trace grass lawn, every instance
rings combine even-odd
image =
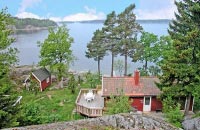
[[[82,118],[81,116],[76,114],[72,116],[72,112],[75,108],[75,101],[77,97],[79,90],[78,91],[77,89],[75,94],[71,94],[71,91],[67,88],[61,88],[63,89],[50,90],[46,89],[46,90],[42,92],[38,92],[36,95],[32,92],[28,91],[25,90],[21,93],[23,97],[21,102],[23,106],[24,105],[29,104],[29,103],[36,104],[39,106],[41,114],[47,116],[58,116],[58,119],[55,121],[67,121],[72,120],[75,118],[79,119]]]

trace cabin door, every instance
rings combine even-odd
[[[151,97],[144,97],[143,110],[145,112],[151,111]]]

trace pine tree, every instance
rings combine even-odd
[[[137,35],[142,29],[142,27],[137,23],[136,22],[136,17],[133,11],[136,5],[132,4],[126,8],[123,12],[118,15],[117,22],[117,33],[119,40],[121,48],[120,49],[120,54],[124,56],[125,59],[124,72],[125,77],[127,74],[127,60],[128,56],[132,56],[135,52],[137,47]]]
[[[97,60],[98,66],[98,73],[100,76],[100,61],[103,60],[103,59],[106,54],[106,47],[103,45],[105,45],[104,42],[104,32],[103,34],[102,30],[97,30],[94,32],[94,36],[93,36],[91,41],[89,42],[87,46],[86,57],[89,58],[93,58],[96,62]]]
[[[0,12],[0,129],[2,128],[14,126],[18,125],[17,118],[17,114],[19,110],[17,105],[15,106],[13,106],[13,105],[17,99],[16,95],[13,89],[14,85],[13,86],[9,76],[10,68],[17,62],[17,58],[16,56],[17,50],[12,48],[9,48],[10,44],[15,40],[10,37],[12,31],[6,27],[11,24],[10,18],[11,19],[9,14],[6,11],[8,10],[4,9]]]
[[[176,18],[170,25],[168,31],[173,41],[171,50],[165,52],[165,56],[163,56],[163,60],[161,60],[160,65],[163,74],[160,78],[161,82],[159,85],[163,92],[163,96],[169,95],[175,98],[175,97],[186,96],[187,98],[187,103],[185,113],[187,116],[189,109],[189,105],[191,101],[191,96],[199,96],[200,88],[199,86],[200,82],[200,40],[200,2],[188,0],[184,0],[179,2],[175,2],[179,13],[175,14]]]
[[[114,57],[117,56],[118,52],[119,54],[119,47],[120,49],[119,42],[116,31],[116,24],[117,20],[115,12],[113,11],[112,13],[108,14],[106,19],[104,23],[103,31],[105,35],[105,42],[107,50],[109,50],[111,53],[111,59],[112,57],[111,64],[111,77],[113,76],[114,62]]]

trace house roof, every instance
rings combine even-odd
[[[119,95],[121,91],[122,92],[126,95],[131,97],[132,96],[155,96],[160,94],[161,92],[157,87],[155,83],[155,82],[159,82],[159,79],[154,77],[140,77],[140,80],[138,85],[135,85],[135,82],[134,77],[103,77],[102,84],[102,96]]]
[[[41,68],[32,72],[33,76],[39,80],[40,81],[42,81],[49,77],[51,75],[49,71],[45,68]]]

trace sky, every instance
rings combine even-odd
[[[9,13],[13,16],[21,18],[29,18],[46,19],[50,19],[56,21],[56,22],[61,21],[72,21],[95,20],[99,20],[106,19],[106,15],[114,11],[118,14],[120,13],[127,7],[131,4],[135,4],[136,8],[134,10],[137,19],[173,19],[174,17],[174,12],[176,12],[176,7],[174,3],[174,0],[0,0],[0,9],[2,9],[6,7],[8,8],[8,13]]]

